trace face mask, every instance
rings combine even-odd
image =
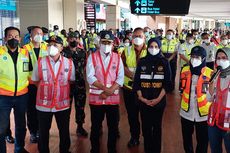
[[[49,39],[49,36],[48,35],[44,35],[43,38],[44,42],[45,41]]]
[[[54,33],[56,36],[60,33],[59,32],[58,30],[55,30]]]
[[[224,60],[220,59],[222,60],[217,60],[217,65],[222,67],[222,69],[224,69],[228,68],[230,64],[229,60]]]
[[[144,42],[145,41],[141,38],[138,38],[138,37],[134,39],[134,44],[138,46],[143,44]]]
[[[74,48],[78,46],[76,45],[79,44],[75,41],[71,42],[70,42],[69,46],[70,44],[70,47]]]
[[[145,32],[145,36],[148,37],[150,36],[149,32]]]
[[[59,51],[58,48],[52,45],[52,46],[49,47],[48,50],[50,56],[54,56],[58,54]]]
[[[148,48],[148,52],[152,55],[153,55],[153,56],[158,54],[160,50],[161,49],[152,48]]]
[[[40,35],[35,35],[33,39],[34,39],[34,41],[38,43],[42,42],[42,36]]]
[[[130,41],[132,40],[132,36],[130,36],[128,37]]]
[[[191,58],[191,63],[194,68],[197,67],[202,64],[202,63],[201,59],[195,58]]]
[[[17,48],[19,44],[19,41],[18,40],[13,38],[13,39],[8,40],[7,43],[10,48],[13,49]]]
[[[130,46],[130,43],[124,43],[125,48],[126,47]]]
[[[191,38],[188,42],[189,44],[193,44],[194,42],[193,38],[192,40]]]
[[[173,35],[166,35],[166,38],[169,40],[173,39]]]
[[[228,40],[223,40],[220,42],[224,45],[227,45],[228,44]]]
[[[230,39],[228,39],[228,43],[230,43]]]
[[[211,43],[210,42],[210,39],[204,39],[203,42],[207,44]]]
[[[100,52],[101,51],[105,53],[110,53],[112,50],[112,45],[107,45],[101,44],[100,48]]]

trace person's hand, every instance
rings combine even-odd
[[[147,104],[152,107],[159,103],[160,101],[160,99],[159,98],[156,98],[149,101],[151,102]]]
[[[103,94],[104,92],[107,96],[111,96],[114,92],[114,90],[110,88],[105,88]]]
[[[99,98],[103,100],[107,99],[108,96],[104,93],[106,92],[102,92],[99,96]]]
[[[139,100],[147,105],[151,102],[145,98],[141,96],[142,97],[138,97]]]

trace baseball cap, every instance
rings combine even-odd
[[[79,33],[75,32],[70,32],[68,36],[70,38],[79,38]]]
[[[101,31],[100,35],[101,41],[108,41],[113,42],[114,38],[114,36],[111,31]]]
[[[191,55],[201,56],[202,58],[206,57],[206,51],[203,47],[199,46],[196,46],[192,48],[190,56]]]
[[[57,44],[62,44],[63,46],[63,41],[61,37],[54,35],[50,37],[49,38],[47,41],[47,43],[54,42],[59,43]]]

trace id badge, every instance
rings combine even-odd
[[[209,88],[209,82],[204,82],[202,85],[202,93],[205,93],[206,94]]]
[[[29,62],[23,62],[23,72],[29,72]]]

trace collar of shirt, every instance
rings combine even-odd
[[[102,59],[104,59],[111,56],[112,52],[109,52],[107,56],[103,51],[102,53],[100,50],[100,54],[102,57]]]
[[[54,63],[60,62],[61,64],[62,60],[61,55],[60,55],[57,61],[57,62],[54,61],[52,57],[49,56],[49,60],[53,63]]]

